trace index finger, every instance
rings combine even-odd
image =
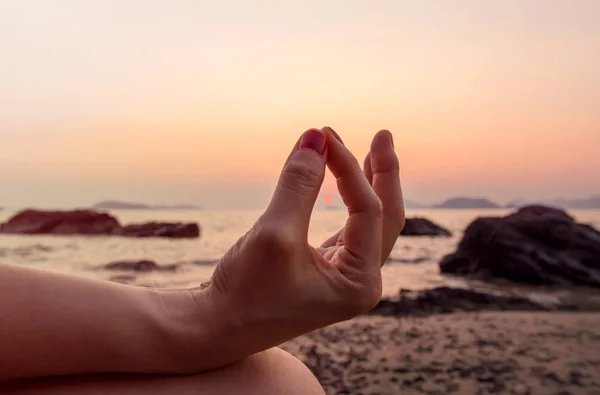
[[[382,205],[380,199],[374,191],[353,154],[336,138],[332,130],[327,127],[322,129],[328,140],[329,153],[327,165],[336,179],[338,188],[342,198],[348,209],[349,216],[344,231],[344,249],[347,253],[347,259],[351,265],[363,267],[368,266],[379,268],[381,259],[382,231]]]

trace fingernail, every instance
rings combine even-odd
[[[327,126],[321,129],[322,130],[329,130],[340,143],[344,144],[343,140],[341,138],[337,133],[337,132],[330,127]]]
[[[323,154],[325,150],[326,144],[326,138],[324,134],[318,130],[312,129],[306,132],[305,132],[302,138],[300,143],[299,148],[304,148],[311,149],[319,153],[319,154]]]
[[[330,128],[330,130],[331,130],[333,134],[340,143],[344,144],[343,140],[341,138],[334,130]]]
[[[388,134],[390,141],[391,144],[393,148],[395,148],[394,145],[394,141],[392,133],[389,130],[385,130]]]

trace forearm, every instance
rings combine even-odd
[[[218,352],[219,343],[212,333],[218,333],[218,322],[208,305],[203,306],[193,299],[189,291],[162,291],[86,279],[0,264],[0,380],[42,376],[100,372],[185,373],[196,372],[226,364],[246,355],[228,355]]]

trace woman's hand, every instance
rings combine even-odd
[[[387,131],[381,131],[375,136],[363,171],[352,154],[330,127],[319,130],[308,130],[300,139],[292,151],[284,167],[271,203],[252,229],[235,244],[220,261],[207,288],[192,291],[196,301],[208,317],[220,316],[219,325],[214,328],[223,341],[232,340],[231,347],[245,354],[260,351],[312,330],[353,317],[370,309],[379,301],[382,291],[381,266],[391,251],[404,223],[404,212],[399,177],[398,160],[395,154],[391,134]],[[326,164],[336,178],[339,191],[348,209],[349,217],[343,229],[318,248],[310,246],[307,240],[310,218],[324,178]],[[232,341],[241,335],[243,342]]]
[[[0,265],[0,381],[34,377],[114,372],[127,373],[196,373],[232,363],[314,329],[352,317],[371,308],[381,297],[380,264],[387,258],[403,225],[404,217],[397,162],[389,132],[383,130],[375,136],[363,173],[355,159],[329,128],[307,131],[293,150],[285,166],[272,201],[264,214],[255,225],[220,261],[214,273],[211,285],[204,289],[184,290],[157,290],[40,271],[11,265]],[[308,224],[324,177],[326,163],[337,179],[338,186],[350,214],[345,227],[321,247],[313,248],[307,242]]]

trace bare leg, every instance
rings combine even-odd
[[[271,349],[224,368],[190,376],[126,375],[101,375],[58,377],[14,382],[0,383],[0,392],[4,395],[99,395],[103,394],[122,395],[152,395],[175,394],[179,395],[232,394],[247,395],[251,394],[324,395],[324,391],[312,373],[301,362],[291,355],[279,349]]]

